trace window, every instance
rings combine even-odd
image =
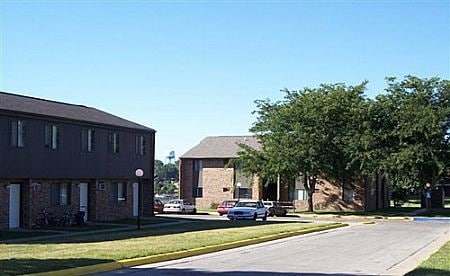
[[[113,183],[113,199],[115,202],[119,202],[126,201],[127,191],[127,187],[126,183],[122,182],[117,182],[119,183]]]
[[[108,151],[111,153],[119,153],[119,137],[118,133],[112,132],[108,134]]]
[[[82,151],[85,152],[93,152],[95,148],[95,131],[91,129],[84,129],[86,130],[82,130],[81,136],[82,142],[81,140]]]
[[[308,200],[308,194],[306,190],[307,189],[296,189],[297,193],[297,200]]]
[[[343,200],[347,202],[350,202],[354,200],[354,191],[350,184],[349,183],[345,183],[344,185],[343,194]]]
[[[46,125],[45,128],[45,146],[46,148],[50,148],[54,150],[58,148],[59,140],[59,130],[58,126],[54,125]]]
[[[203,197],[202,172],[203,168],[203,164],[202,160],[198,159],[194,160],[193,167],[193,188],[192,192],[194,198],[199,198]]]
[[[25,122],[20,120],[13,120],[15,121],[11,121],[11,145],[12,147],[23,148],[25,145]]]
[[[136,140],[135,147],[137,156],[138,155],[145,155],[146,153],[146,141],[145,136],[139,135],[137,137],[136,135]]]
[[[59,184],[51,184],[51,205],[55,206],[56,205],[70,205],[70,201],[71,197],[70,198],[71,193],[71,189],[70,184],[66,183],[61,183]]]

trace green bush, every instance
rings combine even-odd
[[[217,208],[219,205],[219,203],[212,202],[210,206],[211,209],[217,209]]]

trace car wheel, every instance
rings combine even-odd
[[[194,208],[192,213],[194,214],[198,213],[197,212],[196,208]]]
[[[262,219],[263,221],[267,221],[267,215],[268,217],[267,213],[265,213]]]
[[[253,218],[253,220],[256,220],[257,218],[257,213],[254,213]]]
[[[186,213],[185,209],[182,209],[181,212],[182,214],[186,214]]]

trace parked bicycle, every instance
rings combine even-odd
[[[51,213],[49,212],[45,209],[44,208],[40,214],[39,213],[33,225],[34,228],[40,228],[48,226],[56,226],[60,223],[59,222],[58,218]]]

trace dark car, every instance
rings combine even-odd
[[[217,211],[219,214],[221,216],[228,213],[228,210],[234,207],[238,201],[236,200],[225,200],[217,207]]]
[[[154,199],[154,212],[161,213],[163,213],[164,203],[159,199]]]
[[[277,202],[275,201],[263,201],[264,206],[267,207],[267,208],[269,212],[269,216],[286,216],[287,212],[288,211]]]

